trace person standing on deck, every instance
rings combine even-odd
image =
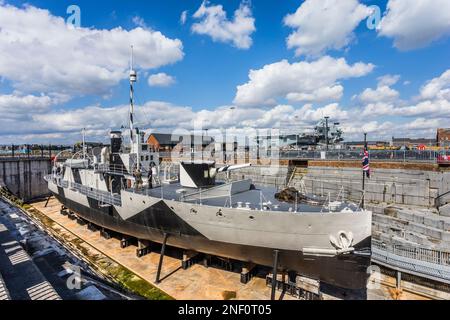
[[[153,169],[154,165],[153,162],[152,162],[148,171],[148,183],[149,189],[152,189],[153,187]]]
[[[135,172],[134,177],[135,175],[135,189],[139,190],[141,187],[143,183],[142,178],[142,174],[140,169],[137,169]]]

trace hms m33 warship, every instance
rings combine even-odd
[[[345,202],[330,202],[326,205],[293,204],[277,200],[275,188],[254,185],[251,180],[216,182],[218,173],[241,169],[249,165],[228,166],[217,168],[215,162],[201,161],[179,162],[179,176],[175,178],[168,177],[168,170],[160,174],[159,155],[144,144],[144,133],[134,126],[134,109],[133,86],[137,79],[136,73],[131,66],[130,77],[130,95],[129,144],[125,143],[121,131],[111,131],[111,145],[92,155],[83,154],[79,159],[73,158],[61,164],[56,161],[52,174],[46,177],[49,190],[63,205],[81,218],[103,228],[142,240],[157,242],[184,249],[266,266],[273,266],[274,251],[279,252],[278,266],[280,270],[291,271],[338,287],[352,289],[365,289],[368,275],[367,268],[370,264],[371,230],[371,213],[353,204]]]

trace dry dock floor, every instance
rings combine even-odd
[[[157,285],[155,280],[160,254],[153,252],[141,258],[136,257],[136,246],[131,246],[121,250],[119,240],[114,238],[107,240],[100,236],[100,232],[93,232],[67,217],[60,214],[61,204],[52,197],[45,208],[46,201],[34,202],[32,206],[57,224],[58,229],[64,229],[88,244],[91,249],[95,250],[121,265],[151,284],[176,299],[187,300],[223,300],[225,292],[235,292],[237,300],[270,300],[270,288],[266,286],[265,279],[255,277],[246,285],[240,283],[240,274],[212,267],[208,268],[200,264],[195,264],[187,270],[181,269],[181,260],[165,256],[161,274],[162,282]],[[384,300],[392,300],[393,298],[388,286],[383,286],[376,290],[369,290],[367,299]],[[408,293],[404,293],[399,299],[425,299],[420,296]],[[283,295],[282,300],[298,300],[288,295]],[[323,296],[325,300],[337,298],[329,296]],[[277,291],[277,298],[280,298],[281,293]]]
[[[153,252],[141,258],[136,257],[136,246],[131,246],[124,249],[120,249],[120,242],[114,238],[107,240],[100,236],[100,232],[93,232],[67,217],[60,214],[61,204],[53,197],[45,208],[46,201],[36,202],[31,205],[56,223],[116,262],[125,267],[140,277],[176,299],[189,300],[223,300],[223,295],[225,291],[236,292],[236,298],[240,300],[265,300],[270,299],[270,288],[266,286],[265,279],[254,278],[246,285],[240,284],[240,274],[215,268],[207,268],[199,264],[195,264],[187,270],[181,269],[181,260],[165,255],[161,275],[162,281],[159,285],[154,284],[160,255]],[[294,299],[288,295],[284,295],[283,300]]]

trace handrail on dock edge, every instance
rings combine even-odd
[[[372,262],[397,271],[446,284],[450,284],[450,253],[436,250],[401,246],[384,246],[380,241],[372,240]]]

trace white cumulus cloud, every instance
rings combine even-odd
[[[185,10],[181,13],[180,18],[180,24],[183,25],[185,24],[187,20],[188,10]]]
[[[421,89],[420,96],[423,99],[445,99],[450,101],[450,68],[440,76],[431,80],[424,85]]]
[[[203,1],[199,9],[194,13],[193,17],[200,20],[200,21],[192,25],[192,32],[201,35],[208,35],[215,41],[234,44],[233,45],[240,49],[247,49],[251,47],[252,43],[251,34],[256,30],[255,25],[255,19],[253,18],[251,8],[247,2],[242,2],[239,7],[234,13],[234,16],[232,20],[227,19],[227,14],[224,10],[222,5],[210,5],[208,1]]]
[[[296,30],[287,37],[288,48],[295,48],[297,55],[318,56],[331,49],[339,50],[348,46],[354,38],[354,29],[366,18],[370,15],[371,11],[367,6],[360,4],[358,0],[325,0],[321,1],[311,0],[306,0],[300,6],[295,13],[287,15],[284,19],[284,24]]]
[[[394,85],[400,80],[401,76],[399,75],[392,75],[388,74],[380,77],[376,80],[378,80],[378,86],[392,86]]]
[[[397,90],[393,89],[382,80],[379,83],[377,89],[367,88],[358,96],[359,100],[364,103],[384,103],[396,101],[400,95]]]
[[[151,86],[156,87],[168,87],[175,83],[176,82],[175,78],[165,73],[157,73],[159,74],[154,74],[149,76],[148,80],[148,84]]]
[[[134,44],[137,67],[144,69],[151,69],[174,63],[182,59],[184,55],[182,43],[179,39],[171,39],[165,36],[160,32],[140,27],[128,31],[120,27],[112,29],[78,28],[66,24],[63,18],[52,15],[49,11],[41,9],[28,5],[21,7],[0,3],[0,76],[10,81],[15,88],[25,92],[56,92],[73,95],[102,94],[106,93],[122,79],[126,79],[130,53],[130,44]]]
[[[450,68],[439,76],[428,81],[421,87],[420,94],[409,102],[397,101],[398,96],[398,92],[387,86],[380,85],[384,82],[385,78],[380,78],[379,86],[376,90],[370,89],[366,89],[358,96],[360,101],[367,103],[363,111],[363,115],[368,116],[386,116],[413,117],[421,116],[430,119],[446,118],[450,117]]]
[[[378,27],[379,34],[386,37],[393,38],[395,47],[401,50],[409,50],[424,47],[437,40],[450,35],[450,1],[446,0],[389,0],[387,7],[387,12],[380,23]]]
[[[45,95],[35,96],[37,95],[24,95],[17,93],[12,93],[14,94],[0,95],[0,113],[2,120],[9,119],[20,119],[27,118],[31,114],[39,113],[44,112],[49,110],[51,106],[64,101],[64,100],[58,98]]]
[[[338,81],[365,76],[373,70],[374,65],[360,62],[351,65],[343,58],[336,59],[328,56],[325,56],[317,60],[310,62],[303,61],[294,63],[290,63],[286,60],[267,65],[258,70],[250,70],[248,82],[237,87],[237,91],[234,103],[238,105],[247,106],[276,105],[278,99],[285,99],[297,102],[315,102],[334,101],[338,100],[342,97],[344,88]]]

